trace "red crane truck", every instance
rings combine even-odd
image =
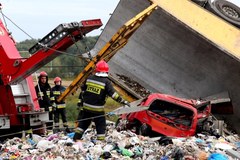
[[[20,54],[16,47],[16,43],[0,19],[0,129],[1,131],[0,138],[10,133],[15,133],[30,128],[39,128],[49,121],[48,112],[42,111],[40,109],[35,91],[33,80],[31,74],[37,71],[37,70],[64,52],[60,52],[65,50],[77,41],[82,39],[87,33],[102,26],[102,23],[100,19],[95,19],[91,20],[85,20],[80,22],[76,22],[61,24],[59,25],[53,30],[32,47],[29,49],[30,57],[28,58],[23,58]]]

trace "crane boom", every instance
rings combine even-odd
[[[34,45],[29,51],[32,55],[28,58],[23,58],[17,49],[13,38],[6,28],[2,21],[0,19],[0,91],[0,122],[2,122],[0,125],[1,135],[5,133],[14,132],[32,127],[40,127],[51,122],[48,115],[48,111],[40,110],[39,104],[31,74],[64,52],[63,51],[68,48],[77,41],[82,39],[83,36],[93,30],[102,26],[102,23],[100,19],[93,19],[91,20],[86,20],[79,22],[66,23],[58,25],[55,29]]]
[[[105,45],[92,60],[91,59],[85,68],[84,68],[80,74],[79,74],[62,94],[58,99],[58,101],[61,101],[65,99],[69,94],[73,94],[80,86],[93,71],[97,62],[103,59],[107,62],[108,61],[117,53],[117,51],[126,45],[128,40],[133,34],[143,23],[151,14],[157,7],[158,6],[154,3],[147,8],[131,19],[127,22],[118,30],[116,34],[114,34],[109,42],[105,44]]]

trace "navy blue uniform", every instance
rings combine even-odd
[[[44,108],[46,110],[44,111],[49,111],[49,119],[52,120],[53,120],[52,109],[52,104],[54,101],[54,97],[50,86],[47,81],[45,84],[44,84],[39,81],[38,84],[40,85],[36,85],[35,88],[38,99],[38,100],[40,107],[40,108]],[[40,91],[39,89],[40,87]]]
[[[63,124],[64,127],[68,127],[67,123],[66,112],[66,106],[65,101],[58,102],[57,100],[62,93],[66,90],[66,88],[60,85],[55,85],[52,89],[53,94],[55,99],[55,104],[56,104],[54,113],[54,117],[55,127],[59,128],[59,124],[60,116],[61,116]]]
[[[92,120],[93,121],[94,121],[96,126],[97,134],[97,139],[102,140],[104,140],[105,136],[106,124],[106,120],[104,114],[105,114],[104,109],[104,104],[106,103],[106,99],[108,96],[112,98],[118,102],[123,103],[124,101],[115,90],[113,87],[111,82],[106,76],[102,77],[101,76],[91,75],[86,81],[84,85],[82,87],[82,94],[80,97],[83,104],[81,112],[81,116],[79,116],[79,121],[78,126],[75,131],[74,141],[75,140],[81,139],[82,135],[84,132],[89,126]]]

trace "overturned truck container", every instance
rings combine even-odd
[[[239,134],[240,130],[239,124],[240,120],[239,116],[240,112],[240,64],[239,60],[240,56],[240,31],[237,27],[196,3],[188,0],[177,1],[173,0],[153,0],[159,7],[144,23],[129,40],[127,45],[116,54],[109,62],[111,69],[110,71],[112,75],[124,75],[136,81],[150,91],[173,95],[185,98],[190,98],[194,99],[198,98],[205,97],[227,91],[231,100],[233,110],[223,105],[219,111],[222,111],[221,115],[216,113],[217,117],[224,120],[231,125]],[[140,1],[136,0],[120,0],[119,3],[95,45],[95,50],[100,50],[117,30],[126,22],[151,4],[152,2],[145,0]]]

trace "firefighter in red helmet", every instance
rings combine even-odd
[[[51,89],[51,87],[48,82],[48,75],[45,71],[41,71],[38,77],[38,83],[35,87],[36,92],[38,99],[38,103],[39,101],[40,108],[44,108],[46,110],[44,111],[49,111],[49,119],[52,120],[53,120],[53,110],[54,98],[53,93]],[[53,127],[51,126],[47,129],[51,129]],[[52,125],[51,123],[50,125]]]
[[[104,140],[105,138],[106,122],[104,109],[104,105],[106,101],[106,97],[108,96],[120,103],[125,105],[129,105],[129,103],[120,96],[114,89],[112,85],[110,80],[108,78],[109,66],[103,59],[96,64],[96,72],[94,75],[90,75],[82,87],[82,91],[80,94],[80,100],[78,104],[82,106],[81,115],[78,120],[79,121],[78,126],[75,130],[75,133],[73,138],[75,142],[81,139],[84,132],[89,126],[92,120],[95,124],[96,125],[97,137],[98,140]]]
[[[66,106],[65,101],[58,102],[57,100],[59,97],[66,89],[63,85],[62,87],[62,81],[60,77],[55,77],[54,82],[55,86],[52,89],[55,100],[56,105],[56,109],[54,113],[54,120],[55,126],[54,131],[56,132],[60,131],[59,128],[59,123],[60,117],[60,115],[63,123],[64,128],[65,126],[65,130],[66,132],[70,132],[70,131],[68,127],[66,113]]]

